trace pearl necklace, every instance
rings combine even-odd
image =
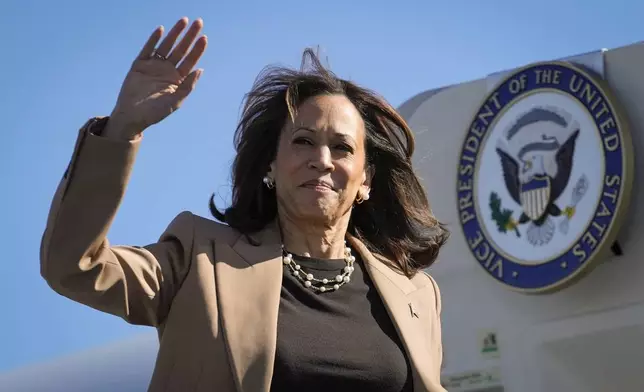
[[[344,259],[347,265],[343,268],[342,273],[337,275],[334,279],[320,279],[316,278],[310,273],[306,273],[302,270],[301,266],[294,261],[292,254],[287,252],[282,244],[283,256],[283,263],[289,267],[293,275],[301,281],[305,287],[324,293],[328,291],[335,291],[345,284],[350,282],[350,278],[352,273],[355,269],[353,265],[355,261],[355,257],[353,256],[350,248],[346,245],[344,251],[345,255]]]

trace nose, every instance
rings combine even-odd
[[[326,146],[322,146],[314,151],[308,164],[309,168],[319,171],[324,172],[328,171],[332,171],[334,167],[330,149]]]

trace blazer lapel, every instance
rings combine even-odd
[[[225,244],[215,244],[215,256],[216,284],[221,322],[237,387],[240,392],[269,391],[273,371],[277,336],[277,325],[282,277],[282,263],[279,231],[272,225],[254,237],[261,244],[257,245],[250,244],[246,238],[242,235],[232,247]]]
[[[349,236],[349,241],[360,255],[373,282],[396,328],[408,355],[414,379],[414,391],[418,392],[430,390],[430,386],[435,384],[429,378],[427,368],[434,362],[426,348],[425,340],[429,332],[423,329],[428,327],[422,323],[419,318],[417,304],[410,298],[410,294],[416,291],[416,286],[405,276],[393,270],[375,257],[366,247],[363,243],[354,237]]]

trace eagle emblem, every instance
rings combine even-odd
[[[570,203],[562,209],[558,201],[568,185],[572,171],[576,144],[580,130],[575,122],[566,119],[564,115],[548,109],[536,108],[520,117],[507,133],[506,138],[498,143],[496,151],[500,159],[505,186],[512,199],[521,209],[516,219],[513,211],[501,208],[501,199],[495,191],[490,194],[490,207],[492,211],[492,217],[501,232],[512,231],[520,238],[520,226],[527,225],[526,232],[528,242],[535,246],[545,245],[551,241],[556,230],[555,218],[564,217],[559,226],[562,233],[567,233],[568,225],[574,214],[576,204],[580,201],[588,187],[588,179],[582,174],[575,186]],[[524,133],[523,137],[516,137],[526,142],[514,143],[514,154],[506,143],[520,133]]]

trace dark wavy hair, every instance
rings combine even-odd
[[[276,155],[279,137],[287,119],[294,119],[299,106],[310,97],[326,94],[345,95],[355,106],[363,118],[366,128],[366,148],[367,166],[372,166],[375,170],[371,185],[370,199],[354,207],[350,221],[349,232],[358,238],[374,253],[386,257],[391,267],[412,278],[418,270],[431,266],[449,236],[448,229],[433,216],[424,190],[413,170],[411,159],[414,149],[414,138],[411,130],[397,111],[380,96],[349,81],[341,79],[324,67],[313,49],[305,49],[300,71],[281,67],[268,67],[259,74],[250,92],[246,95],[241,118],[236,130],[234,140],[236,155],[232,168],[232,204],[222,212],[216,207],[213,194],[210,200],[210,211],[216,219],[247,235],[257,232],[276,219],[277,205],[275,192],[265,187],[262,181]]]

